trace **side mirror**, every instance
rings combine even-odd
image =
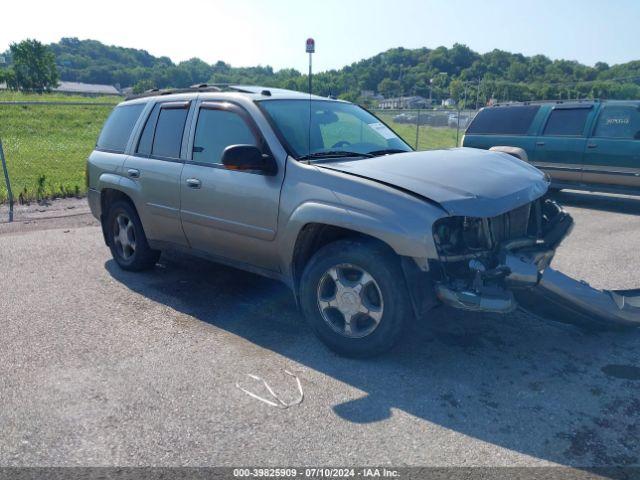
[[[277,171],[277,166],[275,160],[271,155],[263,154],[259,148],[253,145],[230,145],[223,150],[222,163],[227,169],[232,170],[256,172],[260,172],[269,175],[274,175]]]

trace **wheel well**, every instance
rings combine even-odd
[[[104,221],[110,207],[114,202],[121,201],[126,201],[130,203],[136,212],[135,205],[129,196],[121,191],[115,189],[107,188],[101,191],[101,222],[104,239],[106,244],[108,245],[108,236],[106,230],[105,221]]]
[[[292,264],[293,288],[295,299],[299,303],[299,286],[303,270],[308,261],[319,249],[332,242],[349,238],[376,244],[395,254],[394,250],[385,242],[369,235],[345,228],[324,224],[313,223],[305,225],[299,234],[294,249]],[[399,260],[404,276],[403,280],[410,296],[413,310],[416,318],[422,318],[425,313],[439,303],[435,296],[432,277],[430,272],[420,270],[412,258],[399,256]]]
[[[345,239],[358,239],[369,242],[373,242],[383,246],[391,251],[393,251],[389,245],[379,239],[363,233],[345,228],[331,225],[315,223],[311,223],[304,226],[299,233],[296,242],[293,253],[292,268],[293,279],[295,291],[297,292],[304,267],[312,256],[320,249],[326,245],[335,241]]]

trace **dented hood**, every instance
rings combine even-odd
[[[447,150],[411,152],[354,160],[343,160],[324,163],[317,165],[327,168],[377,181],[422,196],[438,203],[451,215],[482,217],[492,217],[509,211],[534,200],[541,196],[547,191],[549,184],[542,172],[525,162],[504,153],[468,148],[457,148]]]

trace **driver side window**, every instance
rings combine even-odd
[[[192,161],[209,164],[221,164],[223,151],[230,145],[258,145],[255,137],[250,128],[241,116],[231,111],[219,109],[201,108],[199,114],[196,127]]]

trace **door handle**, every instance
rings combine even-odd
[[[140,170],[131,168],[127,170],[127,173],[130,178],[139,178],[140,176]]]
[[[540,146],[544,146],[545,144],[545,142],[541,141],[535,143],[537,144],[535,145]]]
[[[187,180],[186,178],[186,183],[190,188],[197,189],[201,188],[201,182],[199,179],[193,178],[188,178]]]
[[[589,143],[591,144],[587,144],[587,148],[592,149],[597,148],[597,144]]]

